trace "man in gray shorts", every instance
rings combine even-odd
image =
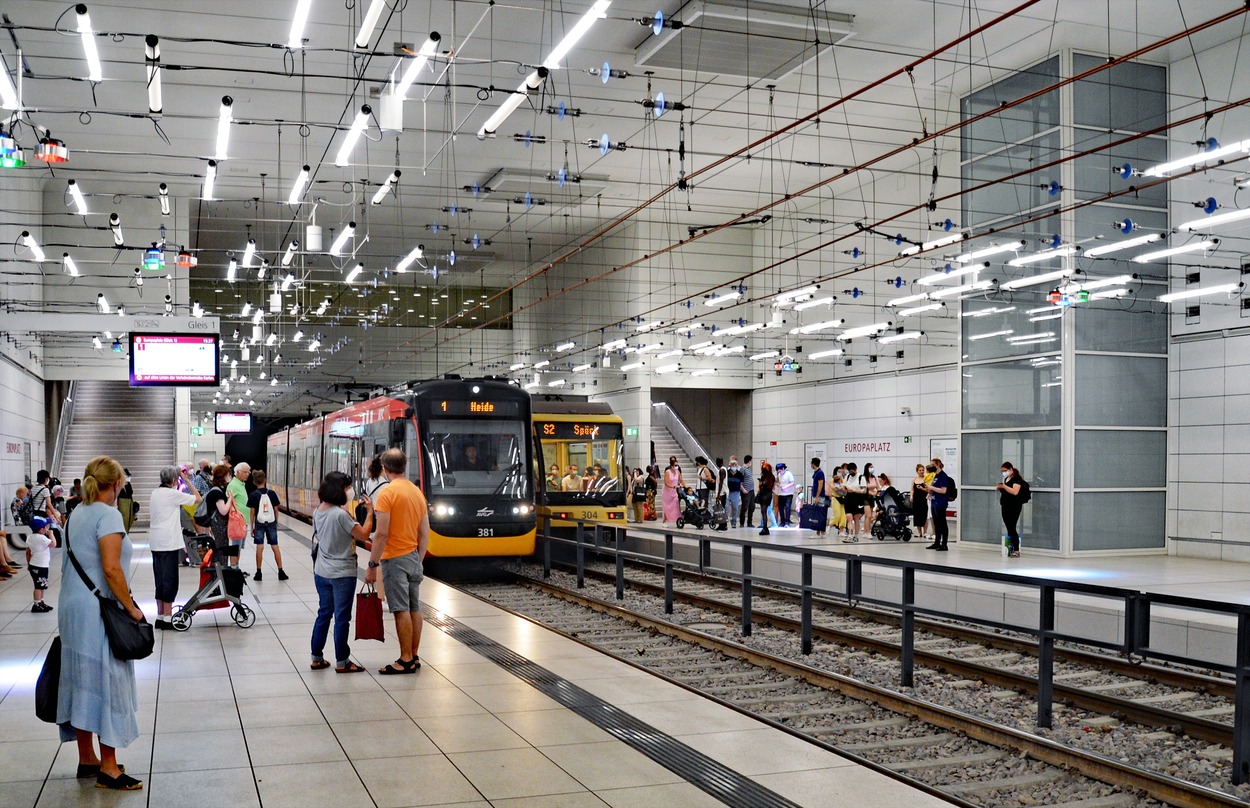
[[[419,602],[419,589],[423,576],[422,561],[427,551],[429,536],[428,506],[422,492],[405,476],[406,456],[401,449],[389,449],[381,455],[384,475],[389,482],[378,491],[374,504],[375,530],[365,583],[376,583],[379,566],[388,603],[394,616],[400,647],[400,656],[396,661],[379,670],[380,675],[414,674],[420,666],[418,652],[423,622]]]

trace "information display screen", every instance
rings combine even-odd
[[[215,417],[215,431],[220,434],[250,433],[252,429],[252,418],[251,413],[243,412],[216,412]]]
[[[535,432],[541,440],[576,440],[583,441],[606,440],[620,440],[622,436],[622,426],[618,423],[605,423],[554,421],[535,422]]]
[[[214,386],[220,383],[219,371],[220,367],[219,335],[213,334],[161,333],[132,333],[130,335],[130,386]]]
[[[521,402],[514,400],[497,401],[488,399],[431,399],[430,404],[434,416],[444,415],[498,417],[519,417],[521,413]]]

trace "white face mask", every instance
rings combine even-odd
[[[1010,478],[1013,472],[1009,471],[1003,471],[1002,474],[1003,479],[1006,480]]]

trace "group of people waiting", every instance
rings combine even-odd
[[[580,473],[577,464],[568,464],[565,474],[561,475],[557,464],[552,464],[544,481],[545,491],[550,492],[579,493],[606,493],[615,489],[617,480],[606,473],[601,463],[594,463],[584,474]]]

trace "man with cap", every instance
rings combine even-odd
[[[32,613],[44,613],[53,611],[53,607],[44,602],[44,593],[47,589],[51,557],[51,549],[55,542],[49,530],[53,522],[43,515],[35,514],[30,518],[29,525],[31,533],[27,539],[27,547],[26,551],[27,565],[34,585]]]

